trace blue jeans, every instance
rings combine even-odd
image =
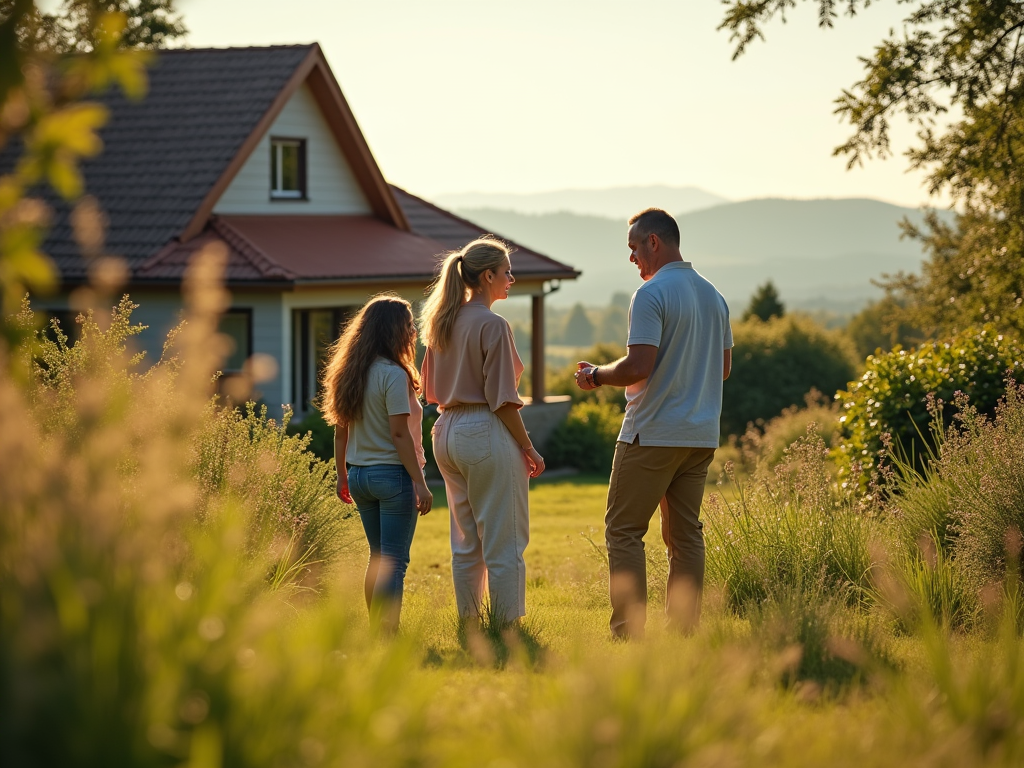
[[[410,549],[418,517],[412,481],[403,465],[372,465],[368,466],[350,466],[348,472],[349,490],[359,513],[371,553],[371,569],[375,558],[379,558],[379,565],[372,588],[371,614],[377,614],[388,603],[396,621],[403,594],[404,580],[410,558]]]

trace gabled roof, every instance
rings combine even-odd
[[[369,216],[315,215],[274,216],[244,215],[221,215],[212,217],[203,234],[185,243],[175,241],[140,267],[135,276],[142,281],[180,280],[193,252],[214,240],[225,244],[230,254],[226,275],[230,283],[327,282],[337,284],[382,281],[411,281],[428,282],[434,278],[439,256],[489,232],[397,187],[391,187],[410,224],[411,232],[398,229]],[[574,279],[579,273],[572,268],[506,239],[513,248],[513,273],[520,279]]]
[[[161,50],[149,72],[150,86],[146,99],[132,102],[116,89],[99,99],[110,109],[110,122],[101,130],[104,152],[83,164],[87,191],[98,198],[109,219],[106,250],[127,259],[135,283],[180,281],[189,256],[204,244],[219,240],[229,248],[228,280],[233,283],[284,283],[307,280],[342,282],[373,277],[429,279],[433,273],[436,254],[462,245],[485,231],[385,182],[318,44],[251,48]],[[212,209],[293,94],[304,84],[310,88],[373,211],[373,216],[213,216]],[[80,282],[86,277],[85,265],[71,231],[67,206],[51,198],[57,216],[43,249],[54,258],[65,282]],[[517,245],[516,272],[522,276],[573,278],[576,270]],[[20,148],[9,146],[0,154],[0,169],[11,167]]]

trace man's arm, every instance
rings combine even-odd
[[[723,381],[728,379],[731,373],[732,361],[732,349],[724,349],[724,356]]]
[[[628,346],[626,356],[612,363],[596,367],[585,361],[579,362],[575,380],[581,389],[588,390],[605,385],[625,387],[648,378],[653,370],[659,348],[652,345],[638,344]]]

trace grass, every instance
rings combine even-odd
[[[644,643],[615,643],[608,635],[607,567],[602,548],[605,476],[546,477],[532,484],[526,622],[506,627],[489,618],[478,628],[457,622],[450,578],[447,512],[440,489],[414,540],[401,633],[389,641],[371,633],[360,586],[367,553],[355,521],[334,496],[331,467],[310,460],[303,444],[255,412],[236,414],[209,403],[217,309],[225,300],[202,259],[190,272],[189,320],[178,336],[179,357],[137,374],[123,338],[131,328],[125,313],[97,317],[73,354],[48,348],[49,381],[0,350],[0,532],[0,762],[4,765],[219,766],[476,766],[506,767],[735,765],[780,766],[1020,765],[1024,759],[1024,645],[1020,640],[1022,602],[1014,568],[984,602],[985,618],[967,631],[952,631],[950,589],[964,579],[944,565],[972,549],[915,554],[914,571],[871,549],[896,540],[894,521],[877,510],[862,511],[835,494],[821,441],[812,434],[773,468],[750,476],[745,490],[709,488],[704,512],[712,546],[741,529],[742,543],[710,565],[702,627],[688,638],[668,631],[660,619],[666,567],[655,516],[648,534],[649,632]],[[998,444],[1018,427],[998,424],[972,439]],[[972,479],[975,453],[965,444],[952,468]],[[987,503],[1011,516],[1011,496],[993,494]],[[1003,474],[984,474],[986,479],[1014,488]]]

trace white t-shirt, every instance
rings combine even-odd
[[[672,262],[662,267],[633,294],[629,314],[628,345],[649,345],[659,347],[654,367],[649,377],[626,388],[626,411],[618,440],[631,443],[638,434],[640,445],[656,446],[718,448],[719,444],[723,385],[724,350],[733,346],[728,307],[723,297],[711,283],[694,270],[689,262]]]
[[[409,414],[409,426],[420,466],[425,466],[425,458],[422,446],[422,408],[413,390],[406,371],[399,365],[385,358],[379,357],[370,365],[363,401],[362,416],[349,425],[348,443],[346,449],[346,463],[356,466],[365,466],[385,464],[398,465],[402,463],[391,437],[389,416]]]

